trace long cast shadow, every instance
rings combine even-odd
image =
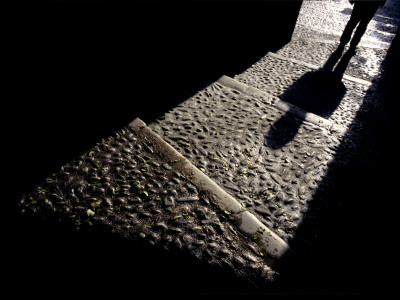
[[[368,90],[362,106],[340,144],[325,176],[309,205],[308,210],[294,238],[290,243],[293,248],[304,254],[303,259],[296,264],[291,260],[283,261],[283,268],[287,272],[276,289],[294,292],[317,293],[356,293],[360,294],[379,293],[386,294],[399,293],[397,288],[399,261],[396,248],[399,204],[393,195],[397,194],[398,177],[393,175],[393,170],[398,170],[400,162],[396,159],[399,144],[398,137],[399,128],[398,119],[399,105],[397,97],[400,91],[397,80],[400,61],[398,54],[400,47],[398,30],[382,66],[382,74],[374,79],[373,84]]]
[[[266,134],[266,142],[268,146],[274,149],[279,149],[291,141],[296,135],[301,125],[306,113],[310,113],[315,114],[324,118],[329,118],[340,104],[347,90],[342,81],[343,76],[350,61],[356,51],[349,50],[343,54],[344,47],[340,46],[332,53],[323,66],[323,67],[315,71],[308,72],[303,75],[282,94],[278,97],[283,100],[296,106],[287,112],[271,126],[271,130]],[[299,119],[295,120],[292,117],[294,110]],[[300,114],[297,108],[302,109]]]
[[[304,114],[297,117],[301,117],[295,121],[292,117],[293,113],[291,109],[287,112],[271,126],[270,130],[266,136],[266,142],[268,146],[274,149],[281,148],[292,140],[296,135],[302,123],[301,119],[304,118],[306,113],[312,113],[320,116],[324,118],[328,118],[336,110],[343,98],[346,92],[346,88],[340,79],[342,74],[326,71],[319,70],[308,72],[303,75],[281,95],[278,97],[282,100],[290,103],[303,110]]]

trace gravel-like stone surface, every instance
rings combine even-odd
[[[235,79],[250,86],[258,89],[327,119],[341,126],[357,131],[359,127],[353,120],[358,110],[379,105],[376,101],[377,98],[372,96],[372,90],[365,94],[370,86],[343,78],[341,83],[335,83],[335,79],[317,69],[323,67],[337,47],[339,38],[348,20],[352,7],[348,1],[342,0],[335,1],[304,1],[297,22],[292,41],[286,45],[273,56],[268,54],[241,74],[235,75]],[[357,50],[356,54],[352,56],[343,74],[371,82],[382,72],[381,65],[386,55],[387,48],[395,34],[395,30],[400,22],[396,1],[387,1],[386,5],[379,11],[370,23],[362,41]],[[317,68],[311,68],[308,64],[313,65]],[[289,60],[294,59],[297,63]]]
[[[348,127],[351,123],[356,113],[359,109],[368,86],[345,79],[340,83],[335,84],[334,80],[328,76],[324,77],[324,74],[299,63],[296,63],[267,55],[260,60],[244,72],[235,76],[236,80],[266,92],[283,100],[294,104],[306,110],[317,114],[335,123],[344,127]]]
[[[36,215],[69,224],[74,230],[89,230],[112,233],[136,242],[142,242],[169,250],[186,251],[205,262],[228,269],[240,276],[244,276],[256,285],[272,281],[276,273],[268,266],[265,248],[258,247],[256,239],[251,240],[238,232],[229,211],[222,212],[211,203],[207,195],[174,167],[175,161],[167,161],[154,151],[151,143],[138,136],[135,131],[127,127],[96,145],[80,157],[61,167],[60,171],[49,176],[44,183],[28,194],[22,197],[20,201],[21,210],[24,214]]]
[[[267,55],[244,72],[235,76],[236,80],[270,94],[272,98],[254,97],[216,82],[208,86],[149,125],[158,134],[252,213],[300,254],[307,252],[307,245],[318,239],[320,228],[312,220],[324,217],[319,212],[328,211],[335,199],[335,179],[341,176],[328,171],[350,162],[355,152],[361,157],[360,161],[368,163],[361,153],[367,158],[374,157],[368,150],[368,144],[360,152],[359,133],[368,134],[368,113],[373,110],[379,117],[379,96],[373,87],[345,79],[334,84],[328,74],[317,71],[301,62],[322,66],[334,50],[351,11],[347,0],[304,1],[292,42],[276,53],[282,57]],[[256,234],[251,238],[242,235],[237,229],[230,211],[220,211],[211,201],[210,196],[175,167],[176,161],[166,159],[131,128],[127,127],[99,143],[81,156],[62,167],[60,171],[50,175],[43,184],[21,198],[20,207],[23,214],[38,216],[68,224],[75,230],[110,232],[136,243],[144,243],[169,251],[176,250],[191,254],[203,262],[222,267],[258,285],[272,282],[277,275],[265,250],[256,242],[260,237]],[[387,47],[394,35],[393,29],[400,19],[389,12],[387,18],[378,14],[371,23],[358,51],[349,64],[345,74],[370,81],[381,71],[380,64],[384,58]],[[289,112],[283,112],[273,105],[277,98],[294,104],[348,129],[345,133],[328,130],[297,118]],[[389,6],[397,6],[396,1],[388,1]],[[297,59],[299,63],[291,62],[287,58]]]
[[[276,232],[282,239],[289,241],[294,235],[297,226],[301,223],[303,214],[307,211],[307,202],[311,200],[314,192],[323,176],[339,142],[338,138],[315,125],[299,121],[289,113],[284,113],[272,106],[261,102],[240,92],[215,82],[169,112],[164,117],[149,125],[152,129],[228,192],[241,202],[243,206],[258,216],[264,224]]]
[[[299,39],[295,37],[292,41],[277,52],[281,56],[289,58],[293,58],[300,61],[312,64],[320,68],[322,68],[332,54],[336,49],[339,43],[329,43],[307,39]],[[386,49],[365,47],[360,46],[355,54],[351,59],[348,66],[345,71],[347,75],[369,81],[379,74],[381,64],[386,55]],[[347,49],[343,50],[345,54]]]
[[[337,0],[315,1],[305,0],[302,5],[296,26],[294,34],[300,37],[324,39],[334,40],[338,41],[351,15],[352,7],[348,0]],[[395,34],[397,27],[400,22],[399,7],[399,2],[395,0],[387,0],[385,6],[378,10],[376,14],[369,24],[360,44],[370,44],[388,47]]]

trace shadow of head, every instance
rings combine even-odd
[[[299,128],[302,123],[301,119],[295,117],[290,110],[287,112],[273,124],[267,134],[265,141],[266,146],[274,150],[280,149],[292,140],[293,140],[297,133]]]
[[[296,135],[305,117],[306,113],[313,113],[327,119],[336,109],[339,105],[346,92],[346,88],[339,78],[333,72],[326,72],[318,70],[306,73],[283,93],[280,97],[281,100],[288,102],[301,109],[300,111],[304,111],[304,114],[293,113],[296,109],[290,109],[279,119],[272,125],[266,137],[266,145],[274,149],[279,149],[291,141]]]

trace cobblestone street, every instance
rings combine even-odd
[[[81,270],[67,270],[73,274],[84,272],[99,277],[97,292],[107,291],[107,273],[102,273],[103,264],[115,272],[126,269],[120,292],[127,293],[281,293],[397,293],[399,259],[395,249],[398,205],[396,197],[398,161],[397,120],[399,87],[395,80],[399,64],[398,26],[400,22],[400,1],[390,0],[375,14],[354,54],[345,47],[342,58],[337,60],[340,75],[324,68],[339,45],[339,40],[353,8],[348,0],[306,1],[302,3],[290,42],[275,51],[270,51],[242,72],[213,81],[147,124],[141,121],[141,116],[132,115],[132,122],[98,141],[48,175],[35,187],[18,198],[18,220],[25,224],[32,222],[31,234],[52,225],[61,233],[53,239],[66,250],[59,254],[49,252],[49,258],[67,269],[69,243],[85,245]],[[114,257],[91,255],[97,249],[115,243]],[[84,290],[83,275],[72,275],[70,285],[76,284]],[[22,260],[35,260],[27,248],[19,254]],[[9,277],[18,280],[18,270]],[[32,276],[35,270],[26,273]]]

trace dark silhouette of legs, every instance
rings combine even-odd
[[[355,51],[354,50],[350,48],[343,56],[333,72],[334,78],[339,81],[341,81],[345,72],[346,69],[352,57],[355,53]]]
[[[339,47],[344,49],[344,46],[350,41],[353,31],[362,18],[363,13],[362,12],[362,7],[358,6],[357,3],[354,6],[351,16],[344,30],[340,39],[340,43]]]
[[[322,68],[323,71],[331,72],[333,69],[333,68],[340,58],[344,49],[344,47],[338,47],[331,55],[325,63],[323,67]]]
[[[350,42],[350,47],[337,66],[334,72],[334,77],[340,80],[343,76],[345,70],[351,58],[356,52],[356,48],[365,32],[369,23],[375,14],[377,10],[385,1],[359,1],[354,3],[354,5],[351,16],[340,38],[340,43],[338,47],[331,55],[322,68],[325,71],[332,71],[335,65],[341,57],[346,44]],[[353,31],[357,27],[352,38],[351,38]]]
[[[373,18],[375,11],[371,12],[370,13],[370,14],[365,16],[360,22],[358,26],[350,43],[350,47],[351,49],[355,49],[359,43],[366,30],[369,23],[372,18]]]
[[[357,25],[357,28],[350,43],[350,47],[354,50],[357,46],[366,30],[369,23],[373,17],[379,7],[381,6],[382,2],[368,1],[361,1],[354,3],[354,7],[350,18],[344,30],[340,39],[339,49],[343,50],[345,45],[350,41],[352,34]]]

